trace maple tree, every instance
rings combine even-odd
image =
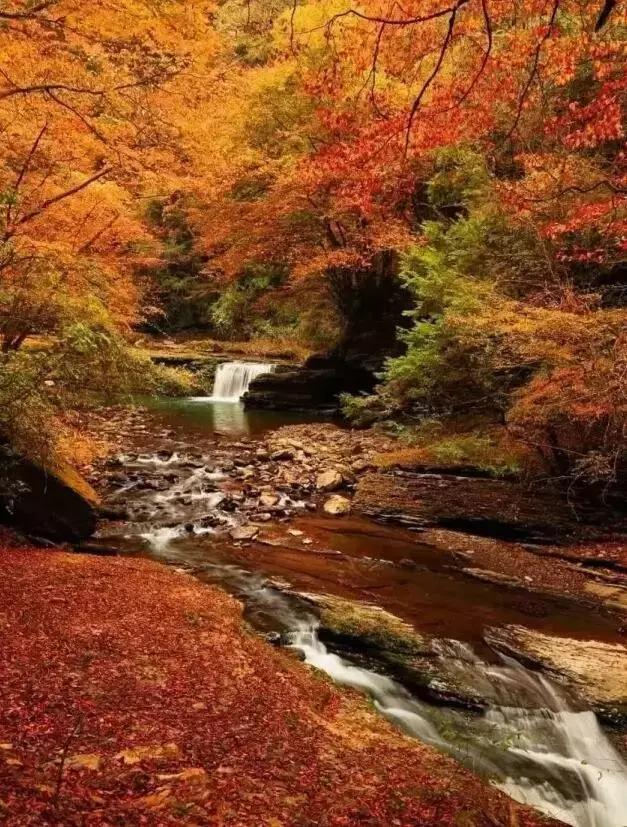
[[[20,444],[31,442],[18,432],[26,426],[18,414],[21,408],[33,420],[27,434],[41,429],[36,412],[68,407],[69,397],[54,399],[62,384],[77,398],[72,386],[85,389],[90,353],[92,375],[107,372],[112,392],[125,371],[114,367],[120,357],[127,373],[131,367],[120,340],[143,315],[142,285],[135,276],[139,268],[156,259],[158,244],[142,217],[142,204],[151,192],[173,189],[186,162],[177,124],[206,78],[205,70],[213,45],[205,3],[178,2],[157,7],[142,1],[127,4],[101,3],[88,7],[70,0],[52,0],[40,3],[10,2],[0,5],[0,127],[4,143],[0,158],[0,333],[3,355],[0,389],[5,411],[3,431]],[[14,355],[30,337],[45,335],[57,342],[46,365],[37,356]]]
[[[121,8],[106,1],[88,9],[72,0],[27,3],[14,0],[0,6],[0,127],[5,137],[0,166],[0,330],[3,350],[10,355],[34,334],[61,336],[77,324],[123,336],[148,315],[159,328],[159,313],[204,324],[223,335],[280,331],[318,341],[364,335],[357,322],[373,330],[382,301],[398,289],[399,260],[407,273],[416,246],[434,250],[436,224],[446,236],[457,300],[438,308],[440,344],[431,336],[431,357],[400,380],[404,362],[391,367],[389,391],[416,400],[430,380],[446,398],[447,375],[416,378],[418,369],[439,370],[445,341],[461,352],[471,338],[485,357],[476,388],[494,386],[502,416],[511,409],[517,430],[538,442],[539,412],[554,410],[539,370],[552,377],[556,395],[581,355],[573,336],[558,346],[545,330],[578,329],[580,319],[600,331],[588,353],[591,366],[609,349],[617,383],[614,410],[620,412],[625,238],[624,65],[625,7],[607,0],[411,0],[401,5],[390,1],[227,0],[214,6],[194,0],[156,4],[135,0]],[[417,314],[434,282],[412,280]],[[586,399],[595,370],[582,367],[575,383]],[[573,401],[557,431],[567,432],[576,407]],[[530,353],[529,340],[542,337],[545,351]],[[503,371],[528,378],[516,390]],[[496,341],[503,367],[491,362]],[[482,312],[457,312],[465,302]]]

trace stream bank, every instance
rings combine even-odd
[[[344,825],[447,827],[463,823],[475,827],[539,827],[557,823],[511,801],[433,749],[402,737],[355,693],[340,692],[318,672],[306,669],[287,652],[271,648],[242,625],[240,605],[221,591],[152,561],[126,558],[112,559],[16,547],[4,536],[0,558],[0,602],[4,634],[0,657],[3,703],[0,712],[0,818],[7,827],[34,827],[38,825],[241,825],[245,827]]]

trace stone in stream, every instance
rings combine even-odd
[[[335,469],[329,469],[317,475],[315,484],[317,489],[320,491],[328,492],[337,490],[342,487],[344,480],[342,474]]]
[[[370,669],[375,663],[379,670],[398,680],[420,697],[434,703],[475,710],[482,710],[492,702],[496,704],[498,700],[494,687],[479,670],[460,663],[460,655],[466,654],[456,649],[449,651],[444,642],[429,638],[419,633],[409,624],[390,612],[375,605],[327,594],[298,593],[299,597],[315,607],[319,620],[318,634],[321,640],[341,653],[349,651],[352,656],[364,660]]]
[[[323,508],[326,513],[335,516],[340,516],[349,514],[351,510],[351,502],[346,498],[339,495],[333,495],[325,501]]]
[[[278,504],[280,500],[279,495],[271,492],[262,492],[259,499],[260,505],[265,508],[269,508],[274,506]]]
[[[236,527],[230,531],[230,535],[231,539],[238,541],[250,540],[254,539],[259,532],[259,528],[252,525],[245,525]]]
[[[294,459],[294,451],[287,449],[280,449],[275,451],[270,455],[270,459],[277,461],[286,461]]]

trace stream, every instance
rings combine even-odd
[[[488,647],[482,636],[486,627],[516,623],[554,634],[585,639],[609,639],[613,632],[601,616],[587,616],[565,603],[537,600],[533,611],[505,589],[457,576],[411,533],[357,519],[331,520],[309,512],[300,500],[282,492],[275,511],[291,518],[268,526],[271,542],[237,544],[228,536],[241,522],[239,508],[226,506],[241,497],[229,472],[240,448],[281,424],[312,420],[311,416],[245,411],[239,400],[253,377],[273,369],[264,363],[230,363],[219,366],[212,398],[154,401],[146,417],[150,427],[140,429],[127,453],[119,456],[105,488],[109,506],[126,508],[127,519],[103,524],[97,541],[130,554],[144,554],[190,572],[202,580],[225,589],[244,603],[246,619],[260,632],[278,638],[307,663],[330,676],[336,682],[367,694],[378,711],[404,732],[447,753],[513,797],[575,827],[627,827],[627,767],[591,711],[543,675]],[[311,604],[297,593],[315,592],[374,603],[385,598],[385,608],[430,636],[440,659],[480,696],[490,700],[483,713],[432,703],[416,696],[389,675],[377,670],[361,655],[330,647],[318,636],[319,620]],[[302,535],[311,538],[311,550],[294,541]],[[412,568],[399,567],[399,561],[411,560]]]

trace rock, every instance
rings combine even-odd
[[[369,472],[359,479],[353,506],[355,510],[384,522],[394,522],[413,527],[437,526],[506,540],[527,539],[552,539],[581,531],[582,523],[607,519],[607,514],[593,509],[591,503],[583,504],[576,514],[561,492],[547,487],[531,490],[522,484],[511,481],[446,474],[428,474],[403,471],[389,472]]]
[[[461,570],[467,575],[480,580],[500,585],[519,587],[523,585],[522,580],[516,576],[501,572],[473,567],[466,567]]]
[[[372,470],[374,466],[368,460],[361,458],[351,463],[351,469],[354,473],[359,474],[366,472],[364,471]]]
[[[267,508],[272,507],[278,504],[280,500],[279,494],[272,493],[266,492],[262,492],[259,499],[259,503],[261,507]]]
[[[280,646],[282,643],[282,637],[280,633],[275,631],[271,631],[262,634],[262,636],[266,641],[272,645],[276,646]]]
[[[205,528],[210,527],[216,527],[222,525],[226,522],[226,518],[219,515],[213,514],[207,514],[200,518],[198,525]]]
[[[349,514],[351,510],[351,502],[346,498],[339,495],[334,495],[326,500],[323,507],[325,512],[328,514],[336,516],[345,515]]]
[[[245,525],[236,527],[230,531],[230,537],[234,540],[239,541],[252,540],[259,533],[259,528],[251,525]]]
[[[516,625],[511,625],[503,628],[492,628],[487,631],[486,640],[493,648],[515,657],[528,664],[544,669],[557,681],[566,686],[574,696],[584,699],[600,717],[611,723],[627,726],[627,646],[587,640],[578,640],[551,636]]]
[[[339,396],[343,393],[371,392],[377,382],[377,376],[386,358],[397,350],[397,328],[403,321],[403,311],[410,307],[410,298],[396,277],[398,262],[395,254],[385,252],[377,255],[370,266],[361,270],[356,282],[341,288],[343,295],[341,301],[352,308],[340,342],[330,351],[309,356],[302,366],[276,370],[272,373],[260,376],[252,381],[243,402],[247,406],[291,410],[305,410],[336,411],[339,407]]]
[[[275,451],[270,455],[270,459],[274,461],[286,461],[294,459],[294,451],[289,449],[284,448]]]
[[[316,488],[320,491],[330,492],[335,491],[342,487],[344,480],[341,473],[334,469],[329,469],[318,475],[316,479]]]
[[[96,509],[99,503],[98,495],[84,479],[70,466],[58,463],[54,468],[42,468],[29,460],[15,456],[7,447],[0,448],[0,521],[18,528],[28,534],[58,541],[80,542],[94,533],[96,526]]]
[[[97,516],[101,519],[115,521],[122,520],[126,520],[130,517],[127,509],[122,507],[98,506],[96,510]]]

